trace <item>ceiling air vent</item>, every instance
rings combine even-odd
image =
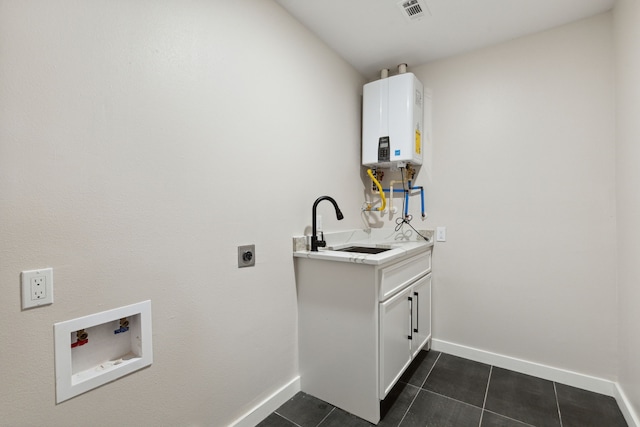
[[[422,0],[404,0],[398,3],[398,5],[401,8],[403,16],[409,21],[413,21],[418,20],[424,17],[428,11],[426,3]]]

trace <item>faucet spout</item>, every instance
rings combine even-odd
[[[318,251],[318,247],[325,247],[326,243],[322,237],[319,241],[317,235],[317,216],[316,214],[317,206],[321,201],[326,200],[330,201],[333,205],[335,209],[337,219],[341,221],[344,217],[338,206],[336,201],[332,197],[328,196],[320,196],[314,203],[312,209],[312,226],[311,247],[311,251]]]

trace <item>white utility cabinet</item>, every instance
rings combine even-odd
[[[375,424],[380,421],[380,404],[416,355],[423,348],[431,346],[431,246],[425,246],[402,257],[375,265],[353,262],[345,262],[300,257],[295,258],[299,313],[299,360],[302,391],[312,395]]]
[[[380,377],[380,399],[384,399],[401,375],[421,349],[426,345],[431,336],[430,311],[431,289],[431,274],[427,274],[416,282],[380,304],[380,362],[381,366]]]

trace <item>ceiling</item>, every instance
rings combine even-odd
[[[369,78],[375,78],[384,67],[394,69],[398,64],[405,63],[410,67],[424,64],[430,61],[476,49],[548,29],[604,12],[612,8],[615,0],[353,0],[275,0],[285,9],[364,75]],[[412,1],[410,12],[418,12],[418,19],[411,20],[402,5]]]

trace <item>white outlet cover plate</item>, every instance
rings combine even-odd
[[[22,300],[22,309],[27,309],[45,305],[53,304],[53,268],[46,268],[37,270],[21,271],[21,278]]]

